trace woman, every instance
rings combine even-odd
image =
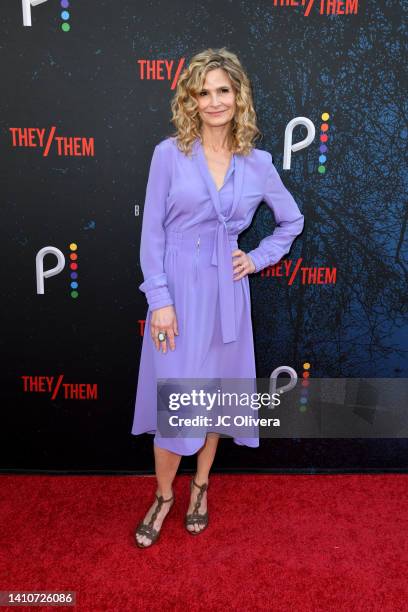
[[[163,521],[174,502],[172,486],[182,455],[197,454],[197,471],[191,482],[190,501],[185,520],[186,529],[193,535],[201,533],[208,525],[207,496],[209,474],[217,448],[219,432],[206,430],[200,436],[162,435],[157,422],[157,379],[204,378],[256,378],[248,275],[276,263],[288,252],[295,238],[303,229],[304,219],[294,199],[284,186],[273,164],[270,153],[254,148],[254,140],[259,137],[249,81],[236,55],[223,48],[218,50],[209,49],[194,56],[180,77],[172,105],[172,121],[176,127],[176,133],[160,142],[154,149],[147,186],[142,228],[140,255],[144,281],[139,288],[145,293],[149,305],[143,340],[132,434],[154,433],[154,449],[157,484],[156,498],[136,530],[135,537],[139,547],[148,547],[157,540]],[[264,200],[273,212],[278,225],[274,232],[247,254],[238,248],[237,236],[249,226],[257,207]],[[236,444],[259,447],[258,431],[254,429],[240,437],[235,433],[233,439]]]

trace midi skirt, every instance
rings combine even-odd
[[[222,335],[217,267],[210,262],[216,236],[216,225],[208,223],[179,231],[167,229],[164,257],[164,268],[167,275],[168,287],[173,299],[179,334],[175,336],[175,351],[171,350],[167,341],[167,352],[158,351],[151,336],[150,325],[152,312],[148,307],[144,331],[138,378],[133,424],[131,434],[136,435],[144,433],[154,434],[155,445],[181,455],[193,455],[204,445],[206,433],[218,430],[210,426],[202,428],[199,433],[195,432],[193,437],[189,437],[187,429],[178,428],[177,435],[164,436],[157,426],[157,379],[256,379],[249,279],[247,275],[234,282],[235,313],[231,312],[236,321],[236,341],[224,343]],[[222,433],[232,438],[236,444],[252,447],[259,447],[258,427],[249,425],[243,429],[234,428],[232,435],[225,428]],[[238,248],[237,235],[228,235],[231,253]]]

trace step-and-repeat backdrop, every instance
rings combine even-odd
[[[170,122],[170,104],[180,72],[197,51],[225,46],[237,54],[250,76],[262,138],[256,146],[272,153],[275,166],[305,217],[305,229],[288,254],[278,263],[250,277],[257,374],[266,380],[284,366],[302,391],[294,424],[285,437],[265,438],[258,449],[237,446],[228,438],[221,442],[215,470],[321,470],[404,469],[408,447],[402,406],[406,402],[407,350],[406,287],[407,273],[405,153],[407,136],[406,98],[403,86],[404,8],[398,1],[327,0],[296,2],[269,0],[137,0],[3,0],[0,9],[1,39],[1,139],[3,382],[2,386],[0,464],[2,470],[73,470],[140,471],[153,469],[152,436],[131,436],[137,378],[147,307],[145,296],[137,287],[143,280],[138,256],[146,184],[153,147],[174,130]],[[348,411],[357,421],[345,432],[334,422],[325,428],[302,428],[302,418],[321,423],[325,404],[313,404],[311,396],[314,381],[333,381],[325,397],[331,408]],[[269,208],[262,202],[250,227],[239,237],[239,248],[249,252],[276,225]],[[182,466],[189,469],[194,458],[185,456]]]

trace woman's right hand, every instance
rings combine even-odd
[[[163,349],[163,353],[166,353],[167,349],[167,340],[169,343],[171,350],[175,350],[175,340],[174,336],[178,334],[178,327],[176,313],[173,305],[169,305],[152,311],[150,325],[152,338],[157,350]],[[159,331],[166,332],[166,339],[162,342],[159,341],[158,337]]]

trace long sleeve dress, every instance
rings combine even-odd
[[[140,259],[144,280],[138,288],[145,293],[148,304],[138,378],[132,434],[152,433],[156,445],[182,455],[193,455],[205,442],[205,429],[189,438],[179,430],[179,435],[163,436],[157,425],[157,379],[207,379],[211,378],[240,379],[256,379],[249,280],[247,275],[237,281],[233,279],[232,252],[238,248],[238,235],[249,226],[260,203],[264,200],[273,212],[277,225],[272,234],[262,239],[257,247],[248,253],[254,263],[256,272],[276,263],[289,251],[294,240],[303,231],[304,219],[294,199],[281,180],[269,152],[254,148],[248,156],[234,154],[222,186],[219,191],[210,173],[200,138],[194,141],[191,158],[179,150],[174,137],[168,137],[155,147],[149,171],[142,225]],[[176,349],[172,352],[167,341],[167,353],[158,352],[151,337],[150,320],[152,311],[168,305],[174,305],[180,334],[175,336]],[[258,429],[246,429],[241,437],[236,428],[232,436],[235,443],[252,447],[259,447]]]

